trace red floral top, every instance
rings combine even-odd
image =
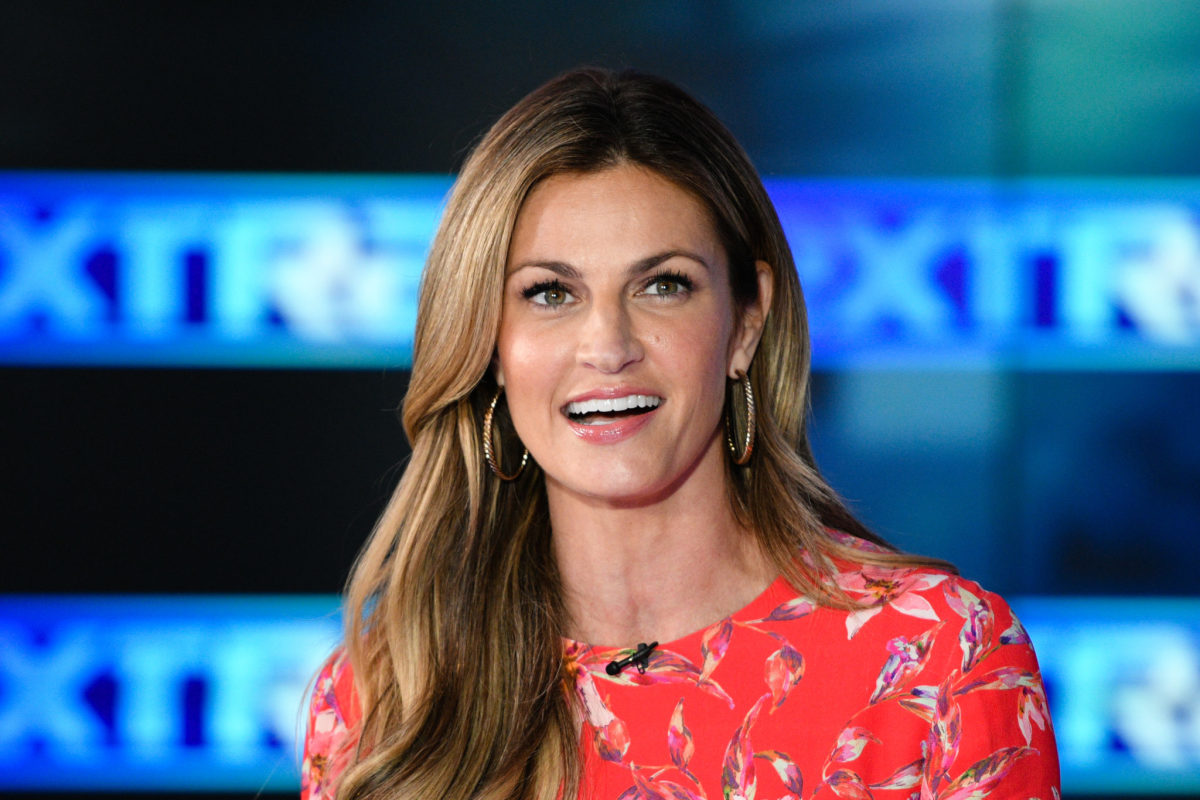
[[[687,637],[655,647],[642,674],[632,665],[612,677],[604,669],[610,661],[631,655],[634,650],[595,647],[567,640],[565,659],[583,710],[581,743],[585,766],[583,797],[601,800],[788,800],[842,798],[973,800],[977,798],[1058,798],[1058,764],[1048,709],[1036,659],[1025,630],[1002,599],[969,581],[934,570],[843,564],[836,578],[841,588],[870,605],[852,612],[817,606],[779,579],[745,608]],[[330,781],[341,771],[335,755],[360,718],[346,660],[336,655],[321,672],[314,692],[302,775],[304,800],[331,799]]]

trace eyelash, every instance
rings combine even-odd
[[[687,276],[681,273],[671,270],[665,270],[652,276],[646,284],[644,288],[648,288],[653,285],[662,282],[673,282],[679,285],[680,291],[672,294],[679,294],[691,292],[694,288],[694,282]]]
[[[564,283],[558,280],[541,281],[523,290],[522,295],[525,299],[531,301],[537,296],[549,291],[559,291],[565,294],[570,294],[569,290]],[[542,303],[538,305],[543,305],[550,306],[554,304]]]
[[[655,284],[663,282],[672,282],[678,284],[680,290],[665,296],[669,296],[691,292],[694,288],[694,282],[687,276],[679,272],[671,270],[665,270],[650,277],[643,286],[643,290],[647,289]],[[569,295],[571,290],[561,281],[556,279],[541,281],[526,288],[521,293],[524,299],[532,301],[537,296],[549,291],[558,291]],[[540,303],[539,305],[553,306],[558,304]]]

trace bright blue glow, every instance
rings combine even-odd
[[[1143,795],[1148,793],[1193,794],[1200,792],[1200,737],[1196,728],[1200,715],[1200,599],[1071,598],[1027,598],[1013,603],[1036,646],[1050,700],[1063,772],[1063,794]]]
[[[432,177],[365,177],[186,175],[55,175],[30,173],[0,175],[0,362],[46,364],[108,364],[320,366],[404,366],[409,363],[420,273],[450,179]]]
[[[432,176],[313,176],[0,173],[0,364],[407,367],[410,359],[421,270],[452,179]],[[794,251],[810,309],[814,352],[819,366],[1102,368],[1123,367],[1200,368],[1200,181],[771,181],[767,183]]]
[[[340,636],[336,597],[9,597],[0,597],[0,790],[135,789],[188,789],[218,791],[296,791],[298,784],[296,747],[309,681]],[[1065,794],[1200,793],[1200,741],[1193,726],[1200,717],[1200,599],[1019,598],[1013,602],[1038,650],[1060,747]]]
[[[96,789],[295,790],[298,786],[298,727],[308,683],[341,636],[336,597],[0,597],[0,789]]]

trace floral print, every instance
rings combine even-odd
[[[308,727],[301,770],[301,796],[306,800],[333,800],[335,781],[347,764],[353,749],[353,731],[360,713],[353,685],[352,673],[344,650],[339,650],[323,667],[316,680],[310,702]]]
[[[565,640],[566,676],[579,701],[585,775],[582,796],[590,800],[903,800],[1006,798],[1058,800],[1058,765],[1045,692],[1029,638],[1004,601],[973,583],[941,571],[839,562],[836,581],[862,608],[850,612],[819,606],[779,579],[747,607],[687,637],[655,647],[643,672],[630,668],[610,677],[605,665],[634,651]],[[304,769],[304,800],[324,800],[330,776],[337,772],[337,744],[348,741],[358,709],[343,713],[348,704],[348,671],[340,659],[323,669],[314,694]],[[866,544],[844,536],[842,542],[868,549]]]
[[[818,798],[1041,798],[1058,798],[1058,766],[1045,694],[1028,636],[1002,599],[965,580],[938,570],[884,567],[841,562],[835,582],[863,607],[852,612],[820,607],[779,580],[749,606],[699,632],[656,649],[644,675],[628,670],[613,678],[604,673],[604,665],[631,652],[568,641],[567,656],[574,685],[584,708],[585,797],[627,800],[794,800]]]

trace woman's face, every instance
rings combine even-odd
[[[615,505],[637,505],[665,497],[689,479],[723,482],[722,417],[726,378],[748,369],[770,294],[769,269],[760,264],[760,303],[739,316],[733,307],[726,256],[704,206],[691,195],[652,171],[629,164],[598,172],[554,176],[535,186],[518,215],[508,256],[496,367],[518,435],[545,473],[549,497],[569,493]]]

